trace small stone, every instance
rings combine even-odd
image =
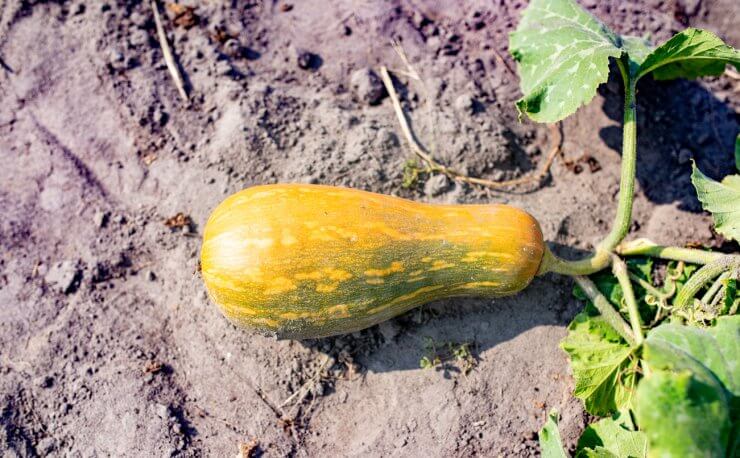
[[[156,109],[154,113],[154,122],[160,126],[163,126],[168,122],[169,118],[169,114],[166,112],[160,109]]]
[[[243,52],[243,48],[241,44],[238,40],[234,38],[229,38],[224,44],[224,49],[227,54],[232,57],[236,58],[242,56]]]
[[[475,98],[470,94],[465,93],[461,95],[456,98],[455,103],[455,108],[460,112],[466,114],[475,114],[476,103]]]
[[[47,437],[40,440],[36,445],[36,452],[39,452],[41,456],[46,456],[54,450],[56,446],[56,442],[54,438],[50,437]]]
[[[433,176],[427,180],[424,187],[424,191],[426,195],[432,197],[437,196],[443,193],[448,189],[450,184],[449,180],[446,175],[442,174],[438,174]]]
[[[154,405],[154,410],[158,417],[164,419],[170,418],[169,417],[169,406],[163,404],[157,403],[155,404]]]
[[[63,261],[55,264],[50,268],[45,277],[46,283],[56,285],[62,294],[70,294],[75,292],[78,288],[82,278],[82,271],[77,267],[77,263],[72,261]]]
[[[321,64],[321,58],[316,54],[311,52],[304,49],[297,48],[295,51],[296,62],[299,68],[306,70],[315,70],[319,68]]]
[[[156,274],[152,271],[151,270],[147,270],[146,275],[147,280],[150,281],[155,281],[157,278]]]
[[[48,388],[52,387],[54,382],[54,378],[51,376],[43,376],[45,377],[40,377],[37,381],[37,385],[42,388]]]
[[[370,105],[378,105],[387,94],[387,93],[380,77],[370,68],[362,68],[352,73],[350,80],[351,86],[356,96],[362,101]]]
[[[107,225],[110,218],[110,213],[105,211],[97,211],[94,216],[93,219],[95,226],[99,228],[103,228]]]
[[[693,153],[690,149],[683,148],[679,151],[678,156],[678,163],[681,165],[687,164],[691,159],[693,157]]]

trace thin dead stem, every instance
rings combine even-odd
[[[158,39],[161,47],[167,68],[182,99],[186,102],[188,101],[188,96],[185,90],[183,79],[170,48],[164,28],[159,12],[156,0],[151,0],[151,6],[154,16]]]
[[[430,171],[443,173],[455,181],[463,182],[482,186],[494,189],[501,189],[533,183],[539,183],[547,175],[556,156],[561,152],[562,135],[559,124],[552,124],[548,125],[550,133],[550,149],[543,167],[535,173],[516,179],[504,181],[494,181],[481,178],[475,178],[436,162],[432,156],[426,152],[413,135],[388,70],[385,66],[380,66],[380,72],[381,78],[389,95],[402,131],[413,153],[423,160]],[[410,77],[420,79],[417,72],[403,72]],[[402,50],[396,50],[408,66],[408,62]]]

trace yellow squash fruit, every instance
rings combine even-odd
[[[490,297],[512,294],[526,287],[538,271],[545,248],[539,224],[528,213],[508,205],[440,205],[419,203],[395,197],[346,188],[297,184],[254,186],[230,196],[215,209],[205,226],[201,257],[202,275],[210,296],[225,316],[237,325],[273,333],[286,338],[314,338],[357,331],[393,317],[432,300],[464,295]]]

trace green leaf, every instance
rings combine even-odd
[[[722,314],[726,314],[731,313],[732,308],[738,299],[737,290],[737,279],[733,278],[728,278],[724,280],[724,291],[723,306],[720,312]]]
[[[691,179],[703,208],[712,213],[716,231],[729,238],[740,241],[740,175],[729,175],[720,183],[707,177],[693,163]]]
[[[532,119],[539,122],[555,122],[568,116],[593,98],[599,85],[607,80],[609,69],[609,57],[620,57],[623,51],[620,47],[621,39],[601,22],[579,6],[574,0],[532,0],[524,12],[516,31],[510,34],[510,52],[518,64],[521,88],[524,96],[516,103],[520,113],[525,113]]]
[[[638,386],[635,402],[636,407],[635,411],[637,423],[648,438],[649,457],[725,457],[731,428],[728,405],[722,393],[714,386],[705,383],[693,375],[690,371],[674,372],[657,370],[642,380]]]
[[[735,160],[736,168],[740,173],[740,134],[738,134],[736,138],[735,145]]]
[[[716,324],[706,329],[706,330],[716,341],[724,360],[726,376],[721,379],[727,389],[731,391],[735,396],[740,396],[740,316],[735,315],[733,316],[727,316],[718,318]]]
[[[668,323],[659,326],[650,332],[646,340],[643,356],[650,368],[670,370],[689,370],[699,379],[708,384],[726,388],[729,391],[740,395],[740,388],[735,381],[740,350],[738,346],[740,329],[740,316],[719,317],[716,325],[705,329]]]
[[[594,415],[607,416],[629,405],[635,381],[635,371],[637,359],[633,357],[633,350],[601,316],[590,316],[585,313],[579,313],[570,324],[566,338],[561,342],[561,346],[569,355],[576,385],[574,395],[583,400],[587,411]]]
[[[539,433],[539,440],[541,451],[541,456],[544,458],[568,458],[564,450],[559,432],[557,423],[558,419],[558,414],[556,410],[552,410],[549,414],[545,424]]]
[[[635,413],[640,430],[646,432],[651,456],[731,456],[738,443],[736,435],[738,411],[738,359],[740,355],[740,316],[718,317],[716,325],[705,329],[665,323],[649,333],[644,345],[643,356],[645,364],[650,370],[649,375],[639,383],[635,399]]]
[[[647,439],[643,432],[636,431],[628,412],[623,412],[611,418],[602,419],[588,426],[578,441],[576,458],[589,457],[620,457],[641,458],[647,456]]]
[[[699,29],[689,28],[675,35],[648,55],[640,66],[636,78],[638,79],[651,72],[656,80],[665,80],[679,78],[687,78],[691,79],[703,76],[720,75],[724,72],[726,64],[731,64],[740,70],[740,52],[727,45],[719,38],[711,32]]]

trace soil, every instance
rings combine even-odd
[[[418,136],[438,160],[476,176],[499,180],[527,174],[541,163],[548,148],[548,127],[517,119],[518,85],[507,50],[507,34],[516,24],[525,1],[368,1],[182,2],[195,8],[162,7],[162,15],[190,100],[181,100],[165,65],[149,1],[0,1],[0,158],[0,448],[5,456],[195,456],[234,456],[240,449],[253,456],[537,456],[537,433],[550,409],[559,409],[562,436],[570,449],[589,419],[573,395],[565,354],[557,347],[568,322],[583,305],[572,297],[570,279],[549,275],[536,279],[524,293],[506,299],[455,299],[431,304],[380,326],[350,335],[315,341],[280,341],[239,330],[227,322],[207,299],[197,268],[201,230],[210,212],[226,195],[256,184],[297,181],[348,186],[432,202],[505,202],[525,208],[538,218],[547,239],[565,256],[588,249],[609,229],[618,190],[621,104],[621,88],[616,78],[601,87],[595,101],[562,123],[566,158],[592,158],[575,168],[557,160],[547,181],[532,191],[494,192],[424,176],[409,189],[402,188],[404,165],[411,157],[389,103],[369,69],[404,67],[388,41],[398,39],[424,81],[396,78]],[[692,157],[709,176],[720,177],[732,169],[732,144],[740,122],[738,81],[725,76],[696,82],[641,82],[639,97],[639,178],[632,234],[675,244],[691,241],[720,244],[688,181]],[[581,1],[620,33],[647,34],[659,42],[690,24],[711,29],[736,47],[740,46],[739,5],[735,0],[619,1]],[[431,369],[419,368],[431,342],[444,349],[448,343],[468,344],[472,356]]]

